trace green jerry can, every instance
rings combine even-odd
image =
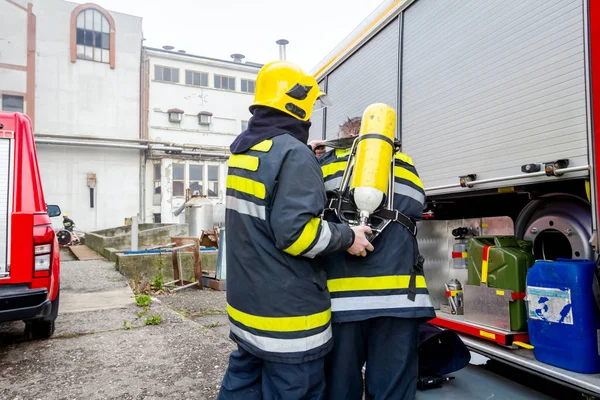
[[[482,236],[470,239],[468,247],[468,283],[469,287],[465,292],[465,319],[474,322],[510,331],[522,332],[527,330],[527,322],[525,297],[526,287],[526,280],[528,269],[533,266],[535,259],[532,253],[532,242],[520,240],[513,236]]]

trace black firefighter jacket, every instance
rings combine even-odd
[[[323,178],[318,162],[305,143],[289,134],[281,134],[256,144],[246,151],[230,156],[226,188],[226,250],[228,282],[227,297],[231,336],[239,345],[257,357],[274,362],[299,363],[323,357],[332,347],[330,296],[328,292],[325,273],[316,263],[314,256],[335,251],[346,251],[352,244],[354,236],[352,230],[346,225],[328,222],[321,219],[326,200]]]
[[[416,275],[416,295],[413,301],[408,297],[410,277],[414,266],[416,246],[412,234],[404,227],[397,223],[390,223],[373,242],[374,251],[368,254],[366,258],[347,256],[343,253],[335,253],[323,256],[321,261],[328,275],[328,288],[331,294],[333,323],[359,321],[377,317],[397,317],[427,320],[435,316],[434,311],[422,271],[415,270]],[[402,153],[397,153],[395,157],[394,178],[394,208],[414,220],[421,219],[425,195],[424,189],[411,158]],[[322,167],[326,190],[333,190],[339,187],[350,151],[338,150],[325,153],[319,160]],[[326,212],[326,220],[338,222],[333,212]]]

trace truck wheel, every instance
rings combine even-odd
[[[42,319],[31,321],[26,323],[26,335],[29,340],[47,339],[51,337],[55,330],[55,321],[46,321]]]
[[[516,222],[515,229],[517,237],[532,241],[534,245],[533,249],[536,259],[546,259],[569,258],[594,260],[593,249],[589,243],[592,231],[592,218],[590,204],[578,197],[561,194],[549,194],[531,202],[523,209]]]
[[[58,315],[59,301],[59,292],[53,302],[52,300],[52,306],[51,313],[46,317],[30,321],[26,321],[25,335],[29,340],[48,339],[54,334],[55,330],[55,321]]]

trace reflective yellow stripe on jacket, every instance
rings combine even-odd
[[[339,162],[335,162],[322,166],[323,176],[325,178],[338,172],[343,171],[346,167],[346,161],[341,161]]]
[[[250,179],[238,176],[232,175],[228,175],[226,183],[226,187],[240,192],[249,194],[254,196],[260,199],[265,199],[266,195],[266,190],[265,185],[257,181]]]
[[[327,281],[328,286],[330,293],[354,291],[377,290],[402,289],[408,289],[409,285],[410,277],[409,275],[398,275],[396,276],[357,277],[331,279]],[[424,276],[416,275],[416,288],[427,288]]]
[[[424,187],[420,179],[417,175],[405,168],[396,166],[394,172],[395,177],[402,179],[408,180],[409,181],[418,187],[424,190]]]
[[[312,218],[304,227],[302,232],[298,238],[294,243],[284,250],[286,252],[294,256],[298,255],[305,251],[313,242],[316,238],[320,222],[321,222],[320,218]]]
[[[288,332],[309,330],[324,326],[331,320],[331,309],[322,312],[306,316],[280,317],[264,317],[252,315],[238,310],[227,304],[228,314],[231,318],[240,323],[251,328],[267,331],[280,332]]]
[[[257,171],[259,166],[259,158],[254,156],[239,154],[235,154],[230,156],[228,163],[228,168],[238,168],[253,171]]]

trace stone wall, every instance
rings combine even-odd
[[[115,254],[116,260],[116,268],[125,276],[129,279],[133,279],[137,282],[146,282],[150,280],[155,276],[162,272],[165,282],[173,281],[173,270],[172,257],[171,253],[167,253],[159,254],[155,253],[147,254],[135,254],[127,255],[120,253]],[[194,278],[193,253],[184,251],[181,255],[182,261],[183,279],[189,281]],[[201,260],[203,273],[210,271],[214,272],[216,269],[217,251],[201,251]]]
[[[85,237],[84,242],[87,246],[100,254],[110,260],[114,260],[114,256],[109,248],[123,251],[131,249],[131,226],[121,226],[114,228],[87,233]],[[138,248],[142,249],[163,244],[167,244],[171,242],[171,237],[188,235],[188,224],[139,224]]]

